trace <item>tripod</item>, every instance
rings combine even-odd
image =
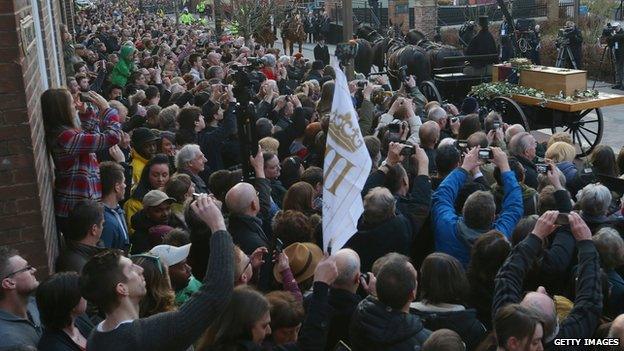
[[[573,69],[578,69],[578,67],[571,50],[569,46],[566,44],[562,44],[557,50],[558,53],[556,63],[556,67],[561,68],[565,68],[564,65],[566,64],[567,60],[568,58],[572,64]]]
[[[600,61],[599,67],[599,71],[602,73],[606,72],[606,70],[603,70],[603,65],[605,62],[605,56],[608,55],[608,60],[607,64],[610,64],[610,67],[613,68],[615,67],[614,62],[614,55],[612,49],[610,45],[606,45],[603,49],[603,50]],[[594,82],[591,89],[595,89],[595,87],[597,80],[594,80]],[[602,80],[603,77],[604,79],[604,74],[597,79]],[[615,80],[615,70],[613,70],[614,76],[614,82]],[[618,84],[617,81],[616,84]]]

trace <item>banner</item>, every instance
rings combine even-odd
[[[339,250],[357,230],[357,222],[363,211],[361,192],[371,169],[371,160],[366,148],[359,126],[357,113],[354,108],[345,75],[339,67],[335,66],[336,77],[334,94],[325,151],[324,166],[323,211],[322,217],[323,223],[323,248],[326,253],[331,241],[332,252]]]

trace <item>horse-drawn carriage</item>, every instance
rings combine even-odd
[[[449,101],[457,104],[465,96],[472,95],[478,98],[488,111],[498,111],[506,124],[522,124],[527,131],[545,130],[551,133],[562,131],[567,132],[571,135],[579,156],[586,156],[600,143],[604,127],[602,107],[624,104],[624,96],[586,90],[586,72],[540,66],[526,66],[521,69],[535,74],[515,85],[506,82],[487,86],[490,81],[506,78],[498,76],[498,65],[494,65],[494,73],[490,76],[467,76],[462,73],[446,73],[436,74],[433,81],[425,81],[420,84],[421,91],[429,101]],[[503,87],[502,92],[497,94],[497,87]],[[545,91],[533,88],[545,86]],[[544,72],[544,78],[540,78],[539,72]],[[514,69],[512,74],[518,74],[518,69]],[[489,88],[488,94],[480,92]],[[572,74],[575,80],[571,79]]]

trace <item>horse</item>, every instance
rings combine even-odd
[[[365,40],[369,42],[371,46],[372,52],[372,64],[376,66],[381,73],[386,66],[386,53],[388,45],[390,39],[385,37],[379,33],[369,25],[361,25],[356,32],[357,37]]]
[[[406,44],[401,28],[401,24],[394,24],[388,29],[387,34],[388,41],[387,41],[385,54],[387,59],[386,63],[389,81],[394,90],[400,88],[401,83],[399,75],[400,67],[407,66],[406,74],[414,76],[418,85],[423,81],[431,79],[431,66],[424,48],[416,45]]]
[[[337,45],[335,52],[336,57],[342,62],[350,59],[354,59],[354,71],[367,75],[369,74],[373,63],[373,50],[369,42],[364,39],[354,39],[356,40],[351,40],[346,43],[341,43]]]
[[[432,70],[438,68],[444,68],[444,58],[451,57],[463,56],[462,50],[450,45],[446,45],[433,42],[427,39],[423,33],[415,29],[411,29],[405,36],[405,40],[407,44],[416,45],[422,48],[426,51],[430,64]]]
[[[303,19],[301,14],[298,13],[286,18],[282,26],[281,34],[284,48],[284,52],[286,53],[288,47],[290,50],[290,55],[293,55],[294,47],[294,43],[298,43],[298,47],[300,54],[302,51],[302,44],[306,41],[307,37],[307,33],[305,31],[305,27]]]
[[[459,40],[460,44],[464,49],[468,47],[468,46],[472,40],[472,38],[476,35],[475,30],[475,25],[474,21],[466,21],[460,28],[458,32],[459,36]]]
[[[256,33],[254,33],[254,38],[256,42],[260,44],[266,48],[273,47],[275,42],[277,38],[272,28],[270,23],[268,23],[264,26],[260,27]]]

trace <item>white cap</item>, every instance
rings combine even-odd
[[[612,25],[612,27],[620,27],[620,22],[613,22]]]
[[[150,253],[154,255],[159,257],[164,264],[168,267],[172,266],[186,259],[189,254],[191,245],[189,242],[189,244],[179,247],[168,245],[160,245],[156,246],[150,250]]]

